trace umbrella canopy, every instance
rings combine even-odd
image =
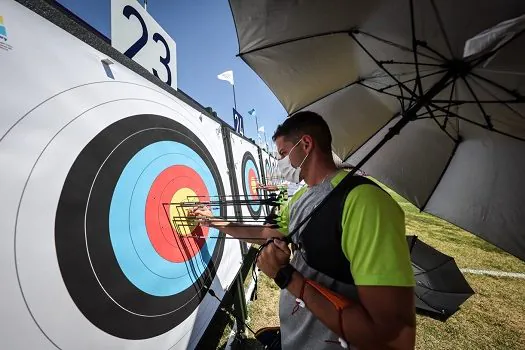
[[[416,282],[415,293],[416,298],[415,300],[417,313],[422,314],[440,320],[444,321],[459,310],[459,306],[467,300],[474,292],[460,271],[453,258],[438,251],[420,240],[415,236],[407,236],[407,242],[410,248],[412,265]]]
[[[387,185],[421,209],[466,229],[525,261],[525,188],[520,183],[525,176],[525,36],[525,2],[517,0],[491,1],[457,0],[432,0],[310,1],[272,0],[251,2],[230,0],[239,41],[239,55],[266,83],[290,114],[303,110],[316,111],[326,119],[332,132],[334,152],[344,161],[351,163]]]

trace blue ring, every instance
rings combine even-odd
[[[167,168],[174,165],[186,165],[194,169],[201,177],[206,186],[210,196],[215,196],[218,192],[212,174],[200,156],[190,148],[185,145],[171,141],[162,141],[151,144],[140,151],[127,163],[116,185],[110,205],[109,218],[109,227],[111,243],[120,268],[131,283],[144,292],[156,296],[168,296],[176,294],[191,286],[200,276],[204,272],[214,250],[217,240],[212,238],[219,236],[219,230],[210,228],[206,242],[195,256],[184,262],[177,263],[166,260],[156,252],[149,239],[146,228],[145,217],[145,207],[148,194],[153,182],[160,173]],[[213,209],[213,215],[219,215],[219,209]]]
[[[258,171],[254,162],[250,159],[247,159],[244,171],[244,176],[246,180],[245,182],[245,186],[250,186],[249,177],[248,178],[249,170],[253,169],[257,179],[259,181],[258,175]],[[250,204],[251,208],[256,212],[260,210],[260,205],[254,205]],[[250,194],[251,192],[250,188],[245,188],[245,193]]]

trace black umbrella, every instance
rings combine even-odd
[[[467,300],[474,292],[460,271],[453,258],[440,252],[417,238],[416,236],[407,236],[407,242],[409,245],[412,264],[416,281],[415,293],[416,299],[416,310],[418,314],[424,315],[439,320],[444,321],[458,311],[461,304]]]

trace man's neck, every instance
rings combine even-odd
[[[321,183],[326,179],[333,174],[338,170],[336,166],[333,162],[323,162],[312,162],[316,165],[309,170],[307,175],[304,179],[305,183],[309,186],[313,186],[317,185]]]

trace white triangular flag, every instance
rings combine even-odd
[[[265,133],[264,126],[260,126],[262,127],[259,127],[258,132],[263,133]]]
[[[233,71],[231,70],[230,70],[222,73],[217,76],[218,79],[227,81],[232,85],[234,85]]]

